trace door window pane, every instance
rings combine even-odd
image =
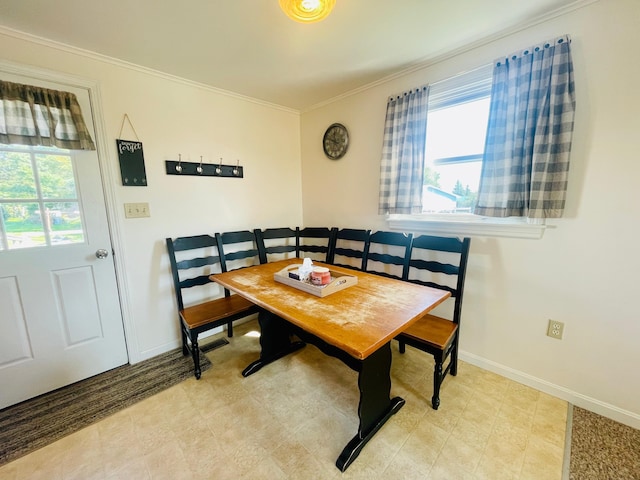
[[[43,246],[47,245],[42,220],[40,213],[40,205],[37,203],[20,202],[22,203],[2,203],[2,217],[7,243],[9,249],[25,248]]]
[[[82,243],[84,239],[78,202],[66,202],[62,203],[45,203],[45,210],[46,214],[45,219],[47,230],[50,232],[52,244],[78,243]]]
[[[31,159],[31,155],[27,153],[11,151],[0,151],[0,199],[32,199],[36,197],[37,193]]]
[[[35,156],[37,169],[42,192],[42,197],[49,199],[59,198],[70,199],[76,199],[77,197],[72,161],[70,155],[39,154]]]

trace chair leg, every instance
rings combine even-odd
[[[233,337],[233,324],[231,321],[227,323],[227,333],[228,337]]]
[[[450,354],[450,361],[451,365],[450,369],[450,373],[453,377],[457,375],[458,357],[458,342],[456,337],[456,341],[455,341]]]
[[[185,356],[189,354],[188,342],[187,337],[185,330],[183,326],[181,326],[182,349],[183,356]]]
[[[200,352],[198,343],[197,334],[194,334],[191,338],[191,347],[192,355],[194,363],[194,373],[196,379],[200,379],[201,375],[201,371],[199,354]]]
[[[440,388],[442,381],[443,364],[442,359],[435,358],[434,374],[433,385],[432,408],[435,410],[437,410],[440,404],[440,400],[439,396]]]
[[[401,341],[399,341],[399,352],[402,354],[404,354],[406,350],[406,346],[405,342]]]

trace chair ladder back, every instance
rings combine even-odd
[[[184,309],[184,304],[182,290],[210,283],[209,274],[200,275],[185,279],[180,277],[180,271],[212,265],[220,264],[220,257],[217,255],[202,257],[194,257],[181,260],[177,260],[176,252],[180,252],[192,250],[199,250],[211,247],[218,250],[218,244],[215,238],[209,235],[200,235],[190,237],[166,238],[167,252],[168,250],[172,276],[179,311]]]
[[[296,255],[299,259],[304,257],[300,254],[311,253],[321,254],[318,260],[326,263],[332,256],[334,241],[335,228],[330,229],[326,227],[306,227],[302,229],[296,227]],[[301,241],[305,239],[312,240],[314,243],[308,243]]]
[[[455,300],[453,316],[453,321],[459,324],[463,292],[470,241],[469,237],[462,239],[450,237],[440,237],[423,235],[414,238],[412,243],[408,274],[405,280],[414,283],[449,291]],[[434,281],[427,281],[416,278],[409,278],[413,269],[449,276],[455,276],[455,287]],[[446,262],[429,259],[417,258],[417,252],[422,251],[449,253],[456,255],[456,261],[450,260]]]
[[[255,232],[246,230],[240,231],[217,233],[215,235],[218,242],[220,259],[223,272],[243,267],[229,268],[229,263],[240,260],[252,260],[251,265],[255,265],[260,263],[258,249],[256,243]],[[236,245],[232,249],[230,245]]]
[[[369,253],[371,229],[354,229],[346,228],[338,230],[334,226],[334,245],[331,253],[331,257],[327,262],[335,265],[364,271],[366,260]],[[352,265],[341,263],[336,261],[336,257],[343,257],[352,258],[360,261],[360,265],[356,267]],[[360,245],[362,249],[358,249],[342,246],[341,241],[346,242],[352,246],[356,244]]]
[[[364,270],[370,273],[392,278],[403,279],[407,277],[409,269],[410,252],[413,239],[413,234],[409,233],[382,231],[377,231],[371,234],[370,238],[368,254],[364,263]],[[370,265],[370,261],[377,262],[388,265],[394,265],[402,267],[402,271],[400,275],[390,273],[373,269]],[[398,247],[402,249],[402,254],[394,254],[376,251],[375,246],[377,245],[384,249],[385,246],[390,247]]]
[[[296,230],[288,227],[282,227],[284,228],[255,229],[254,232],[256,238],[256,242],[259,254],[260,263],[268,263],[269,259],[269,255],[286,254],[291,253],[295,255],[297,251],[297,245],[296,247],[297,237]],[[281,240],[276,244],[268,242],[270,240]]]

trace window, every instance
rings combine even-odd
[[[545,227],[543,222],[534,222],[519,218],[492,218],[472,215],[478,189],[488,120],[492,81],[493,65],[489,64],[472,71],[431,84],[428,103],[427,132],[425,151],[425,176],[423,192],[423,213],[419,215],[390,214],[387,218],[388,227],[393,230],[423,232],[438,235],[470,236],[474,235],[519,238],[541,238]]]
[[[7,250],[85,242],[74,171],[72,154],[69,150],[65,150],[49,147],[32,147],[16,145],[0,145],[0,250]]]
[[[423,198],[423,212],[428,213],[455,214],[471,214],[477,197],[489,111],[492,74],[492,65],[487,66],[431,85],[428,106],[427,128]]]

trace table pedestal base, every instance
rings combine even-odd
[[[399,411],[401,407],[405,404],[405,400],[400,397],[396,397],[391,400],[391,403],[389,409],[367,434],[362,437],[360,434],[356,434],[352,439],[345,447],[336,462],[337,468],[344,472],[348,467],[357,457],[365,445],[384,424],[390,417]]]
[[[260,342],[261,346],[261,351],[260,358],[249,365],[243,370],[242,375],[246,377],[258,371],[264,366],[277,360],[304,347],[306,344],[301,341],[291,341],[290,334],[289,323],[267,311],[261,310],[259,313],[258,319],[261,330]]]
[[[264,366],[311,343],[328,355],[336,357],[358,373],[358,385],[360,393],[360,399],[358,407],[359,425],[358,432],[345,447],[336,462],[337,468],[344,472],[357,457],[362,449],[391,416],[395,414],[405,403],[404,399],[397,397],[390,399],[390,388],[391,348],[389,342],[363,360],[359,360],[308,332],[267,311],[261,311],[259,315],[261,351],[260,359],[250,364],[242,373],[245,377],[254,373]],[[298,336],[302,341],[291,341],[291,334]]]

